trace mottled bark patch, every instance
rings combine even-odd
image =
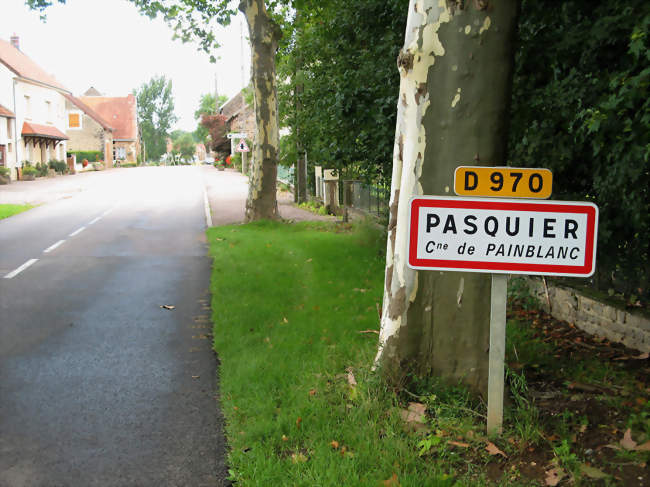
[[[406,293],[406,287],[402,286],[392,297],[389,304],[388,313],[391,319],[395,320],[401,316],[402,316],[406,309],[407,305],[406,300],[407,300]]]

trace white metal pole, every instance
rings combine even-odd
[[[506,333],[506,312],[507,274],[492,274],[491,289],[490,341],[489,350],[488,402],[487,419],[487,435],[498,435],[502,433],[504,388],[504,368]]]

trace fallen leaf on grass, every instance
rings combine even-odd
[[[308,258],[310,259],[306,260],[306,263],[312,262],[313,259],[312,258]]]
[[[347,379],[348,383],[351,387],[355,387],[357,386],[357,382],[353,373],[351,369],[348,369]]]
[[[400,411],[402,419],[408,423],[424,423],[425,417],[426,405],[422,404],[423,403],[410,402],[407,410],[402,409]]]
[[[168,310],[172,310],[176,308],[175,307],[174,305],[160,305],[160,308]]]
[[[284,442],[288,441],[288,437],[286,435],[282,435],[281,440],[282,438],[283,443]]]
[[[338,449],[339,447],[339,442],[335,440],[333,440],[330,444],[330,446],[334,449]]]
[[[639,445],[634,449],[637,451],[650,451],[650,441],[649,441]]]
[[[296,421],[296,425],[298,429],[300,429],[302,421],[302,418],[300,417],[298,417]]]
[[[609,475],[594,467],[589,466],[583,463],[580,468],[582,474],[590,478],[595,479],[601,479],[609,477]]]
[[[632,439],[631,434],[631,429],[628,428],[625,432],[623,438],[624,439],[621,439],[619,443],[624,449],[629,450],[635,450],[637,446],[637,443]]]
[[[309,395],[311,396],[315,396],[317,394],[317,390],[316,389],[312,389],[309,391]]]
[[[292,453],[291,458],[293,463],[305,463],[309,460],[308,459],[303,453]]]
[[[448,444],[464,448],[468,448],[471,446],[467,443],[466,443],[455,441],[448,441]]]
[[[491,456],[492,455],[501,455],[505,458],[508,458],[506,454],[501,450],[493,443],[492,442],[488,442],[486,448],[485,448]]]
[[[546,472],[545,485],[552,487],[557,486],[560,481],[565,475],[562,469],[556,467]]]
[[[392,477],[388,479],[383,481],[383,485],[389,487],[399,487],[399,481],[396,473],[393,473]]]
[[[370,330],[362,330],[357,333],[366,334],[379,334],[379,331],[377,330],[372,330],[368,329]]]

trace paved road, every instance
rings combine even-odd
[[[47,204],[0,222],[0,486],[213,486],[225,484],[224,444],[216,393],[216,360],[210,348],[209,301],[210,261],[206,254],[204,204],[205,168],[183,167],[125,169],[60,178],[48,185],[40,182]],[[25,186],[11,185],[6,191],[0,187],[0,200],[26,198]],[[219,183],[211,180],[212,192],[219,192]],[[233,189],[224,177],[224,193]],[[166,304],[177,306],[173,311],[159,308]]]

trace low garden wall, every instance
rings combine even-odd
[[[530,276],[527,281],[531,294],[536,297],[544,310],[556,318],[572,323],[577,327],[590,334],[606,338],[611,341],[622,343],[626,346],[645,352],[650,352],[650,319],[638,314],[606,304],[584,295],[577,290],[548,283],[546,288],[542,279]]]

